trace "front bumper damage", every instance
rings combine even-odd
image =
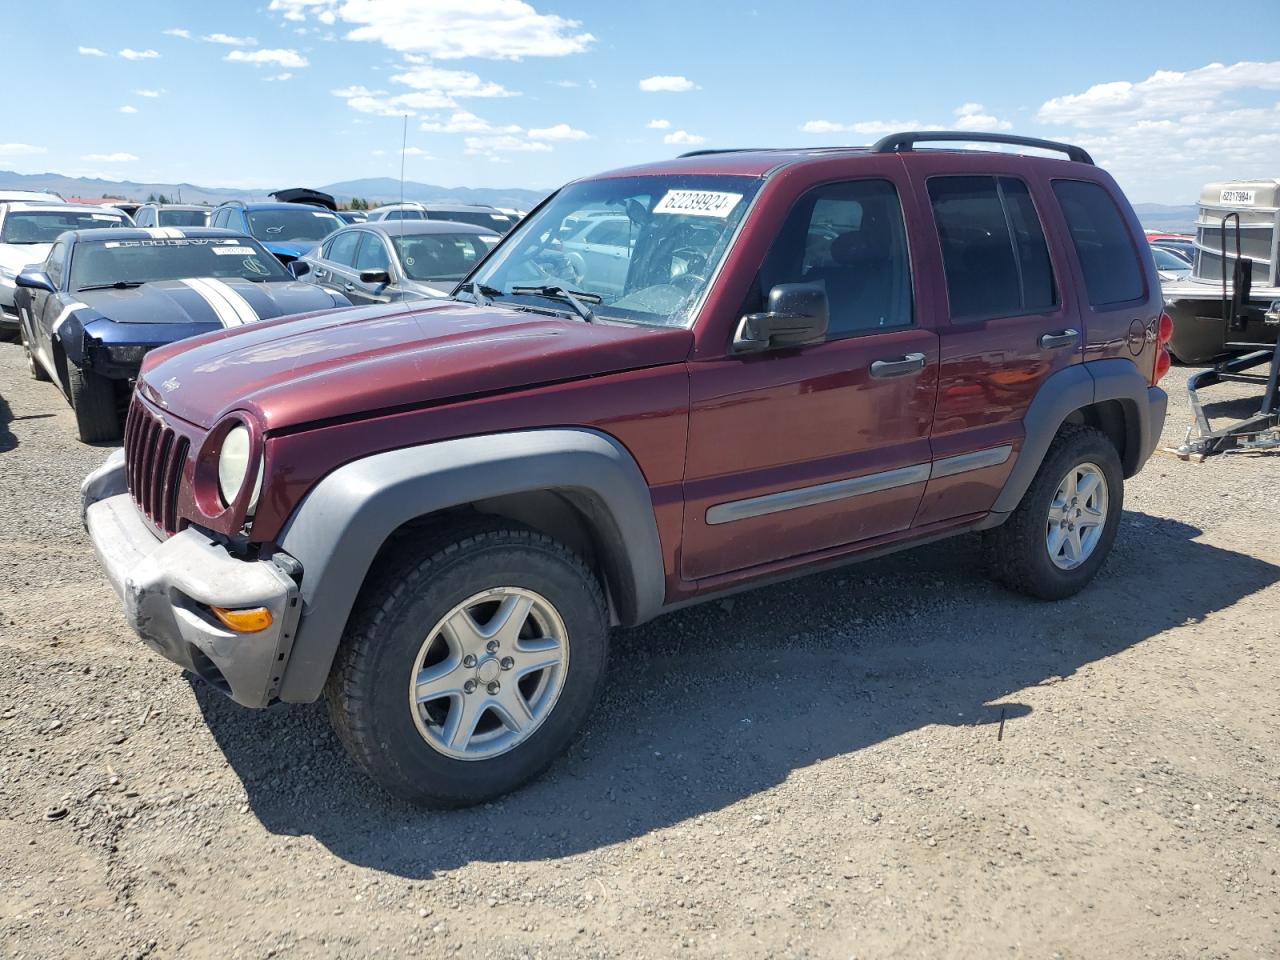
[[[126,619],[145,644],[166,658],[204,678],[244,707],[265,707],[276,698],[301,611],[297,584],[274,561],[238,559],[223,545],[191,526],[164,541],[158,538],[126,493],[123,450],[116,452],[82,483],[82,518],[103,569],[123,603]],[[272,625],[257,633],[243,634],[227,630],[209,610],[212,606],[235,609],[266,607],[272,615]]]

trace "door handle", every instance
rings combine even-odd
[[[344,291],[351,292],[355,290],[355,285],[349,281],[344,284]]]
[[[315,276],[319,279],[325,279],[328,275],[327,271],[323,270],[315,270]]]
[[[1057,332],[1041,335],[1039,342],[1041,347],[1047,349],[1055,349],[1075,345],[1079,339],[1079,332],[1074,329],[1068,329]]]
[[[925,355],[921,353],[911,353],[894,360],[876,360],[870,366],[871,376],[878,378],[889,378],[909,374],[923,369],[925,364]]]

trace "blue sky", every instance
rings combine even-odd
[[[927,125],[1060,137],[1085,144],[1118,177],[1133,201],[1194,202],[1200,183],[1219,177],[1280,176],[1280,50],[1274,39],[1278,0],[1233,3],[1208,27],[1203,3],[1080,2],[1058,6],[997,0],[958,2],[756,2],[520,0],[276,0],[200,2],[5,0],[8,119],[0,137],[0,169],[219,186],[274,188],[398,174],[401,116],[410,112],[408,178],[450,186],[551,187],[575,176],[706,146],[866,143],[891,128]]]

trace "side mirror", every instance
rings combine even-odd
[[[829,306],[824,283],[782,283],[773,287],[769,294],[767,312],[746,315],[741,319],[733,341],[734,353],[746,353],[801,346],[821,342],[825,339],[829,322]]]
[[[56,287],[47,273],[42,270],[21,271],[14,280],[16,286],[36,290],[41,290],[51,293],[56,293]]]
[[[294,260],[289,263],[286,268],[295,279],[299,279],[311,272],[311,267],[309,263],[301,260]]]
[[[390,282],[390,276],[388,271],[384,270],[365,270],[360,273],[360,278],[361,282],[371,284],[386,284]]]

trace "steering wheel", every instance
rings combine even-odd
[[[673,263],[677,258],[685,261],[686,265],[685,272],[670,279],[670,284],[677,286],[688,286],[691,291],[697,286],[706,284],[707,278],[704,272],[707,265],[707,256],[698,250],[690,247],[684,247],[672,251],[670,256]]]
[[[580,263],[575,263],[575,258],[571,255],[566,255],[562,253],[552,253],[530,261],[546,280],[559,282],[565,279],[566,273],[575,286],[581,285],[585,276]]]

